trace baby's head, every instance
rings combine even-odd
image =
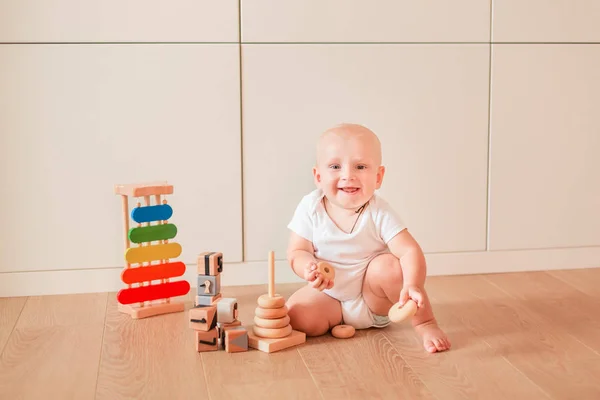
[[[328,200],[335,205],[342,208],[356,210],[371,199],[376,189],[380,189],[385,170],[381,163],[381,144],[375,133],[363,126],[355,124],[341,124],[324,131],[318,140],[316,165],[313,169],[315,184],[322,189]]]

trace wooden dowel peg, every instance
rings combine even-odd
[[[269,297],[274,297],[275,295],[275,290],[274,269],[274,251],[270,251],[269,254],[269,272],[268,270],[269,276],[269,287],[268,289]]]

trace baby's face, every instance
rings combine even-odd
[[[376,189],[380,188],[383,179],[384,169],[381,165],[381,154],[378,140],[373,134],[368,132],[348,130],[337,134],[326,135],[320,140],[317,158],[317,164],[313,171],[316,185],[323,190],[325,195],[331,203],[341,208],[356,210],[370,199]]]

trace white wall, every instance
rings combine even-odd
[[[74,0],[28,1],[9,0],[0,3],[0,179],[1,194],[0,296],[119,290],[123,251],[120,199],[113,194],[113,184],[165,180],[175,184],[175,194],[169,197],[188,269],[186,276],[193,284],[195,254],[209,250],[223,251],[226,260],[223,285],[265,283],[268,251],[277,252],[277,282],[297,281],[285,263],[286,225],[300,196],[313,188],[310,172],[315,139],[322,129],[342,121],[362,122],[380,134],[388,170],[382,193],[397,207],[426,251],[430,275],[544,269],[593,267],[600,264],[600,89],[600,9],[594,0],[520,1],[485,2],[476,0],[414,2],[341,0],[284,2],[275,0],[145,1],[82,3]]]

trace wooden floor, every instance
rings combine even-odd
[[[440,323],[450,336],[453,346],[450,352],[432,355],[426,353],[411,327],[402,325],[379,330],[360,331],[353,339],[341,340],[326,336],[310,339],[302,346],[271,354],[255,351],[231,354],[223,352],[197,353],[194,348],[194,336],[187,324],[187,312],[137,320],[118,312],[114,293],[0,299],[0,398],[5,399],[245,399],[528,399],[600,399],[600,269],[474,276],[429,277],[427,288]],[[251,323],[258,296],[266,292],[266,286],[223,288],[223,296],[237,296],[241,308],[240,318],[245,325]],[[277,291],[287,297],[297,285],[278,285]],[[186,299],[186,309],[193,305],[191,292]]]

